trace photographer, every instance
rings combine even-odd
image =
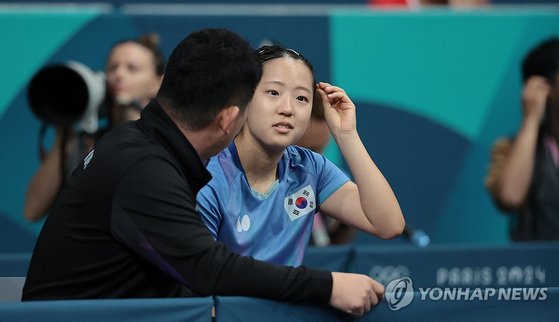
[[[165,61],[158,48],[159,38],[155,33],[142,36],[136,40],[126,40],[119,42],[113,46],[107,58],[105,70],[109,102],[106,111],[100,111],[107,114],[109,119],[108,128],[114,128],[129,120],[135,120],[139,118],[141,109],[154,97],[160,87]],[[92,134],[80,130],[74,131],[73,126],[56,125],[56,138],[50,151],[41,155],[41,165],[28,185],[24,209],[24,217],[29,221],[35,221],[44,217],[50,210],[65,180],[93,146],[96,140],[105,132],[101,129]]]

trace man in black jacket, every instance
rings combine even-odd
[[[364,275],[337,273],[303,267],[286,267],[259,261],[230,252],[223,244],[214,241],[196,210],[195,194],[212,178],[205,166],[207,160],[229,144],[245,122],[247,106],[262,75],[262,68],[250,45],[238,35],[223,29],[205,29],[191,34],[176,47],[169,60],[161,87],[156,99],[143,110],[140,120],[128,123],[106,134],[72,174],[51,212],[37,241],[23,293],[23,300],[115,298],[178,297],[221,295],[249,296],[292,301],[326,303],[352,314],[361,315],[382,299],[383,286]]]

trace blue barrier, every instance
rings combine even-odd
[[[143,299],[103,300],[44,301],[12,303],[0,303],[0,322],[16,321],[21,322],[34,322],[38,321],[49,322],[75,321],[80,322],[115,321],[124,322],[128,321],[141,322],[152,322],[156,321],[175,322],[212,322],[211,314],[213,303],[211,296],[202,298],[174,299]]]
[[[353,246],[349,245],[344,245],[340,246],[319,247],[311,246],[306,249],[303,265],[310,267],[324,269],[339,272],[348,272],[350,263],[352,259],[353,250]]]
[[[236,297],[217,297],[215,302],[216,306],[216,322],[251,322],[262,321],[264,317],[267,322],[286,321],[294,322],[313,321],[332,322],[339,321],[374,322],[381,321],[402,322],[416,321],[420,322],[437,321],[469,322],[474,321],[482,322],[505,321],[535,321],[549,322],[557,320],[557,305],[559,305],[559,288],[548,288],[544,291],[539,290],[537,295],[531,299],[525,298],[522,290],[518,292],[518,299],[513,295],[514,290],[505,290],[509,295],[500,295],[498,290],[492,295],[485,297],[485,289],[480,289],[481,298],[476,291],[472,290],[465,293],[460,300],[437,299],[438,295],[436,291],[432,296],[428,293],[414,292],[411,302],[397,310],[390,309],[389,300],[385,300],[362,317],[356,318],[342,312],[321,306],[301,305],[260,299]]]
[[[484,287],[517,286],[521,285],[530,286],[559,286],[559,263],[553,259],[559,255],[559,243],[525,243],[506,246],[487,247],[481,246],[433,245],[424,249],[409,245],[372,246],[350,245],[322,247],[309,247],[306,252],[303,265],[339,272],[354,272],[367,274],[385,284],[393,279],[406,276],[412,277],[417,286],[479,286]],[[31,253],[0,254],[0,277],[15,276],[26,276]]]
[[[344,321],[352,317],[347,314],[324,305],[299,304],[282,302],[270,300],[245,297],[219,297],[215,297],[216,322],[229,322],[240,321],[244,322],[261,321],[265,318],[267,322],[282,321],[298,322],[299,321]]]
[[[536,312],[538,321],[554,321],[559,301],[559,265],[555,259],[559,253],[559,243],[527,243],[492,247],[465,245],[433,245],[425,249],[409,246],[347,246],[320,248],[309,248],[304,265],[337,271],[349,271],[367,274],[385,284],[397,278],[408,276],[410,280],[409,288],[415,291],[404,307],[401,298],[395,299],[387,295],[387,299],[362,318],[357,319],[325,305],[298,304],[243,297],[215,297],[216,321],[261,321],[264,316],[269,322],[280,321],[377,321],[381,320],[400,321],[431,321],[437,319],[459,321],[492,321],[496,320],[527,321],[533,320]],[[0,303],[0,321],[24,321],[35,320],[40,312],[42,321],[73,320],[84,322],[96,320],[173,321],[181,319],[191,321],[208,321],[212,303],[211,298],[196,299],[180,299],[64,301],[15,303]],[[0,254],[0,271],[6,276],[25,276],[17,272],[25,271],[31,254]],[[399,302],[401,307],[394,311]]]
[[[359,246],[355,247],[354,272],[366,274],[386,285],[391,280],[405,276],[410,277],[416,287],[516,287],[559,286],[559,262],[556,260],[559,254],[559,243],[527,243],[493,247],[464,245],[435,245],[422,249],[415,247],[381,247]]]
[[[535,296],[526,297],[522,289],[515,294],[514,289],[506,295],[498,290],[489,296],[485,296],[487,289],[471,290],[463,294],[460,299],[451,300],[436,293],[417,291],[398,309],[394,311],[394,302],[388,298],[362,317],[357,318],[323,305],[319,305],[288,303],[262,299],[239,297],[215,297],[216,322],[231,322],[240,321],[244,322],[261,321],[265,318],[267,322],[286,321],[294,322],[305,321],[325,322],[346,321],[366,322],[371,321],[446,321],[451,320],[456,322],[469,321],[556,321],[556,308],[559,303],[559,288],[539,289]],[[172,322],[185,321],[202,322],[211,321],[211,310],[214,303],[210,297],[183,299],[85,300],[31,302],[15,303],[0,303],[0,322],[9,321],[77,321],[82,322],[105,321],[132,321],[137,322],[160,321]]]
[[[32,253],[13,253],[1,254],[0,252],[0,277],[23,277],[27,275],[28,268]]]

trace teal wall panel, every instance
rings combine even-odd
[[[425,224],[434,242],[507,242],[506,217],[496,209],[483,184],[489,161],[491,145],[498,136],[514,134],[520,120],[519,96],[521,87],[520,74],[520,62],[530,48],[552,35],[559,36],[559,8],[513,8],[455,11],[446,9],[414,11],[376,11],[338,10],[331,17],[331,49],[333,81],[346,89],[352,98],[374,105],[380,104],[433,121],[433,127],[412,126],[418,133],[435,130],[434,124],[445,127],[449,136],[458,135],[471,143],[465,146],[457,140],[453,148],[448,147],[430,155],[422,155],[422,162],[434,164],[457,153],[463,155],[462,159],[455,159],[456,169],[446,168],[439,171],[456,171],[455,175],[446,175],[449,190],[443,193],[433,188],[429,178],[425,178],[424,186],[413,186],[396,191],[400,200],[413,199],[414,194],[430,191],[431,195],[422,202],[428,204],[441,204],[440,211],[429,213],[417,211],[425,207],[420,204],[408,211],[415,227]],[[380,154],[397,156],[399,147],[394,145],[383,151],[376,151],[371,155]],[[418,160],[409,159],[400,172],[414,182],[405,169],[417,164]],[[382,171],[395,174],[399,170],[388,164]],[[373,138],[363,138],[367,147],[374,146]],[[389,133],[390,138],[402,136],[402,132],[396,131]],[[429,142],[418,143],[428,146]]]
[[[506,12],[427,10],[412,12],[371,12],[339,10],[331,18],[333,70],[333,79],[349,88],[354,98],[389,103],[442,124],[470,139],[476,139],[495,90],[509,65],[509,58],[516,46],[519,36],[536,19],[556,19],[558,14],[540,13],[524,14],[520,11]]]
[[[100,13],[95,8],[83,9],[75,9],[70,11],[63,9],[50,8],[48,13],[30,8],[26,9],[0,10],[0,44],[0,54],[2,58],[0,62],[0,69],[4,75],[10,75],[10,77],[0,77],[0,117],[18,92],[29,80],[36,71],[56,50],[85,25]]]
[[[0,150],[2,154],[0,173],[0,195],[5,197],[0,200],[0,234],[10,226],[9,235],[20,235],[24,241],[30,236],[37,237],[44,221],[29,223],[23,218],[23,208],[27,186],[40,163],[38,156],[38,135],[41,123],[31,112],[27,100],[27,84],[34,74],[45,65],[73,60],[81,62],[95,70],[103,70],[106,56],[113,44],[122,39],[137,37],[138,33],[127,17],[119,14],[105,14],[102,9],[93,8],[81,10],[71,10],[53,7],[46,11],[36,12],[32,9],[14,13],[4,13],[5,19],[0,19],[0,24],[10,20],[14,24],[8,29],[22,28],[19,32],[13,33],[19,37],[18,44],[10,54],[11,64],[3,61],[10,73],[1,80],[11,86],[0,87],[0,97],[13,96],[6,100],[6,104],[0,107],[3,113],[0,117]],[[30,243],[6,238],[5,242],[0,244],[0,248],[17,250]],[[46,146],[50,145],[52,134],[45,141]],[[16,71],[22,66],[26,66],[22,72]],[[3,236],[9,236],[7,231]]]

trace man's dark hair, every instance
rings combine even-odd
[[[557,74],[559,71],[559,38],[554,37],[545,41],[530,51],[523,61],[522,68],[522,73],[523,81],[525,81],[532,76],[536,75],[545,77],[551,85],[555,83]]]
[[[242,113],[246,109],[262,76],[262,67],[253,49],[247,41],[238,35],[225,29],[204,29],[192,33],[179,44],[173,51],[168,61],[161,87],[157,95],[157,100],[172,116],[192,130],[199,130],[210,124],[221,110],[229,106],[238,106]]]

